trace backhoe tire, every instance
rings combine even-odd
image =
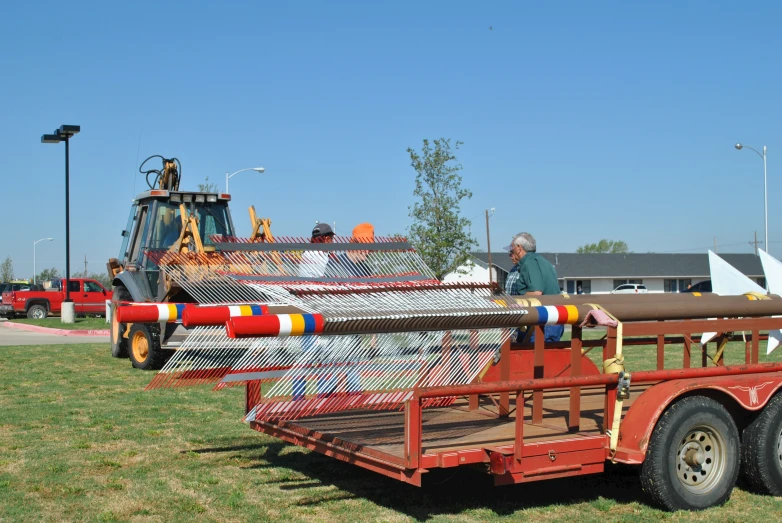
[[[48,316],[48,312],[47,308],[43,305],[36,305],[31,306],[27,311],[27,318],[32,319],[44,319]]]
[[[143,370],[159,370],[164,364],[166,359],[160,343],[160,329],[158,324],[152,324],[134,323],[131,328],[128,338],[129,356],[133,367]]]
[[[128,358],[128,340],[123,336],[127,328],[126,324],[118,322],[116,316],[118,303],[132,301],[132,296],[125,286],[121,285],[113,287],[111,313],[111,356],[117,358]]]
[[[759,414],[743,431],[742,446],[742,458],[743,474],[753,488],[761,493],[782,496],[782,394],[776,394],[767,404]]]
[[[700,510],[723,504],[730,496],[739,472],[740,455],[738,430],[734,421],[726,409],[718,401],[702,396],[689,396],[674,402],[659,419],[653,431],[640,476],[642,490],[657,504],[668,510]]]

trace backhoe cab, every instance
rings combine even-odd
[[[214,249],[212,235],[233,236],[233,225],[228,207],[229,195],[223,194],[196,192],[176,192],[156,189],[147,191],[138,195],[131,208],[127,226],[122,233],[123,239],[118,258],[109,260],[109,271],[115,285],[125,285],[135,302],[163,301],[169,291],[159,277],[159,269],[146,253],[173,250],[177,252],[207,252]]]

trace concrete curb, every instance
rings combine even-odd
[[[1,324],[10,328],[62,336],[110,336],[110,329],[78,330],[60,329],[43,327],[6,321]]]

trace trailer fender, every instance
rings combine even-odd
[[[671,380],[659,383],[646,390],[635,400],[623,418],[620,429],[618,447],[614,457],[615,461],[632,464],[639,464],[643,462],[652,432],[659,418],[669,405],[679,397],[699,391],[720,401],[730,410],[732,406],[742,408],[748,411],[760,411],[782,385],[782,375],[778,373],[762,373],[734,376],[718,376],[696,379]]]

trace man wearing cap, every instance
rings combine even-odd
[[[303,253],[300,268],[300,276],[307,277],[320,277],[324,276],[329,259],[329,251],[310,250]],[[333,243],[334,233],[328,223],[317,223],[312,231],[310,243]]]
[[[531,296],[536,295],[556,295],[560,293],[556,270],[550,262],[536,253],[536,241],[531,234],[523,232],[514,236],[509,247],[511,255],[518,257],[518,277],[515,282],[511,294]],[[545,342],[559,341],[564,332],[564,325],[544,325]],[[534,333],[529,341],[534,341]]]

